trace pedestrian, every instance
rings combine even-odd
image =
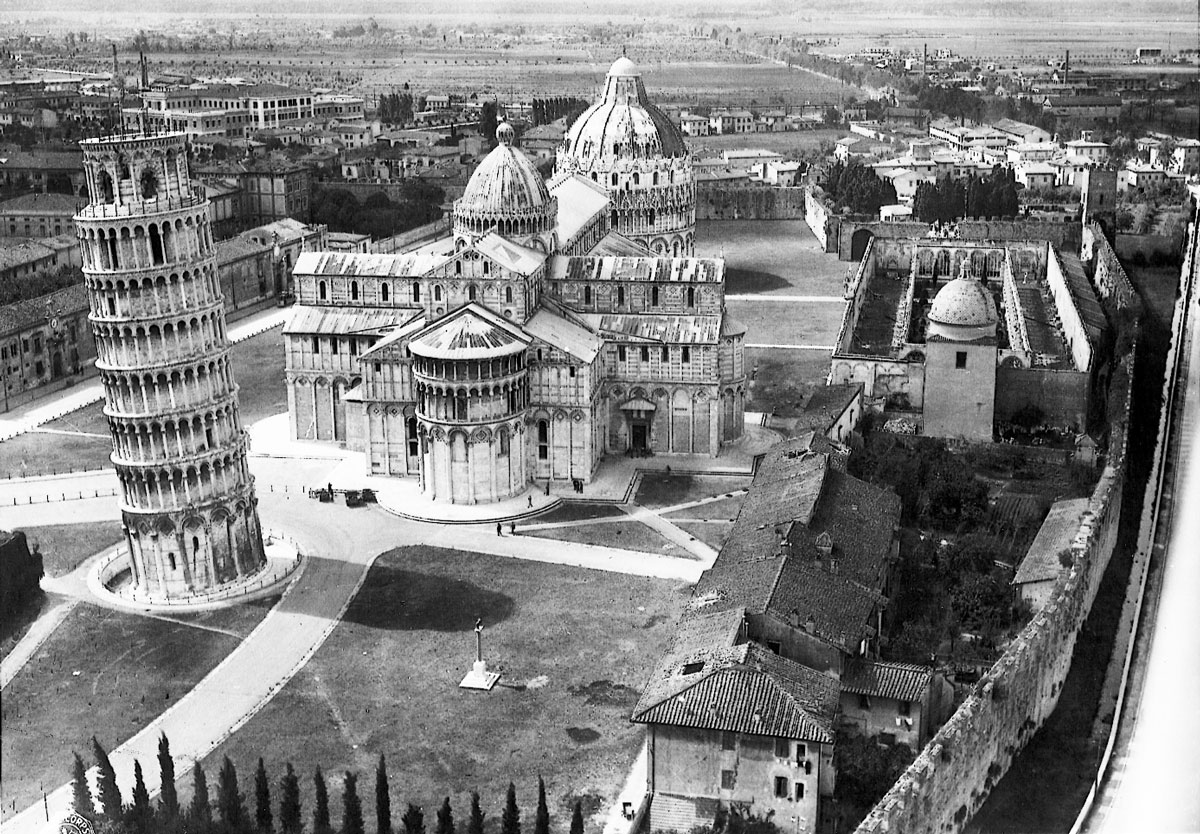
[[[516,532],[515,527],[515,522],[510,522],[510,535],[511,535],[515,536]]]
[[[497,522],[496,527],[496,533],[497,537],[502,536],[502,524],[499,522]]]
[[[550,484],[549,479],[546,484],[545,491],[545,495],[548,496],[549,494],[550,488]]]
[[[528,507],[532,509],[532,497],[530,494],[528,497],[527,495],[528,503]]]

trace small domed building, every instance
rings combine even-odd
[[[557,155],[557,174],[579,174],[605,188],[610,198],[610,227],[661,256],[690,256],[694,251],[695,219],[695,184],[690,155],[678,126],[649,101],[639,70],[627,57],[616,59],[606,76],[604,96],[579,117],[569,130]]]
[[[419,478],[423,494],[434,501],[480,503],[509,499],[537,483],[591,480],[605,454],[711,454],[743,436],[746,383],[743,328],[724,315],[724,260],[688,257],[693,245],[694,192],[683,144],[659,111],[644,108],[644,89],[628,61],[616,62],[602,108],[611,97],[629,125],[627,144],[594,156],[618,175],[617,191],[601,184],[599,166],[562,170],[547,184],[519,147],[509,124],[499,126],[497,147],[480,163],[454,207],[451,236],[400,254],[303,253],[293,269],[298,305],[284,332],[292,438],[337,443],[365,453],[368,474]],[[577,125],[572,136],[593,135]]]
[[[924,434],[936,436],[957,437],[988,442],[992,440],[996,383],[998,315],[992,294],[980,280],[964,276],[951,281],[937,291],[929,310],[926,336]]]

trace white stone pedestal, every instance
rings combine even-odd
[[[498,673],[488,672],[486,661],[480,660],[474,662],[472,670],[467,674],[459,684],[460,688],[464,688],[490,691],[502,676]]]

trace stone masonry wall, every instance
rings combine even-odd
[[[776,187],[760,186],[732,187],[724,186],[719,183],[702,183],[697,185],[696,216],[698,220],[734,219],[751,220],[799,219],[805,218],[805,189],[798,187]]]
[[[1054,709],[1071,664],[1077,634],[1089,612],[1115,544],[1125,472],[1125,442],[1132,391],[1132,351],[1124,358],[1113,382],[1123,394],[1123,413],[1113,421],[1109,462],[1101,476],[1072,545],[1072,567],[1060,573],[1049,602],[1033,619],[857,829],[857,834],[883,834],[887,832],[957,834],[963,830],[1020,751]]]
[[[1098,224],[1090,223],[1082,230],[1081,259],[1085,264],[1090,264],[1094,275],[1093,284],[1102,299],[1119,308],[1134,306],[1138,303],[1135,290],[1116,254]]]
[[[831,218],[831,213],[826,203],[814,194],[811,187],[806,187],[804,191],[805,209],[805,221],[816,238],[822,245],[823,249],[826,253],[836,252],[837,230],[836,221]],[[831,239],[834,244],[833,248],[829,248]]]

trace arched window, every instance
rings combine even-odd
[[[156,197],[158,185],[158,178],[154,170],[149,167],[147,167],[142,170],[139,180],[140,191],[142,199],[152,199]]]
[[[538,460],[548,460],[548,421],[544,420],[539,420],[537,424],[538,448]]]
[[[467,392],[463,389],[458,389],[455,394],[455,420],[467,420]]]
[[[390,297],[390,289],[388,283],[382,283],[380,289],[380,296],[382,302],[388,302]]]
[[[511,304],[513,301],[513,291],[511,287],[505,287],[505,302]]]
[[[633,175],[633,185],[640,185],[640,175],[636,171]]]
[[[499,441],[499,453],[502,455],[508,455],[510,451],[509,442],[509,436],[506,428],[501,428],[498,433]]]
[[[168,557],[170,568],[173,571],[177,569],[176,558],[174,552],[169,552]]]
[[[410,417],[406,422],[406,436],[408,447],[408,456],[415,457],[419,454],[418,443],[418,434],[417,421],[416,417]]]
[[[654,209],[650,209],[648,213],[648,224],[652,226],[655,224],[656,214]]]
[[[610,214],[610,226],[614,228],[618,225],[618,212],[614,209]]]
[[[614,172],[611,176],[611,183],[614,187],[618,184],[618,174]]]
[[[687,290],[687,306],[691,308],[695,306],[695,289],[690,286]]]
[[[434,290],[434,301],[442,301],[442,289],[440,285],[435,285]]]
[[[327,286],[325,281],[320,281],[318,288],[319,300],[327,300]]]
[[[651,306],[655,306],[655,307],[659,305],[659,290],[657,287],[653,287],[651,291]]]
[[[585,285],[584,290],[584,305],[592,305],[592,291],[591,286]]]
[[[462,275],[462,264],[461,260],[455,262],[455,275]]]
[[[618,286],[617,291],[617,302],[618,306],[623,306],[625,303],[625,291],[623,286]]]
[[[351,300],[358,300],[359,296],[359,289],[357,281],[351,281]]]
[[[468,285],[468,301],[473,302],[477,300],[477,289],[475,285]]]

